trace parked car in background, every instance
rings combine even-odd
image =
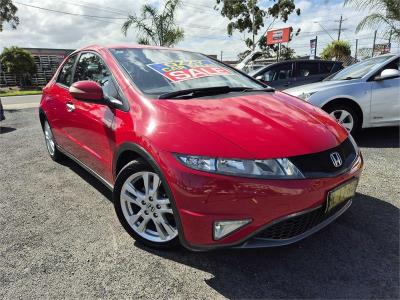
[[[54,77],[44,88],[39,113],[48,152],[52,160],[60,160],[65,155],[76,161],[113,191],[113,201],[116,213],[122,225],[133,238],[147,245],[160,248],[172,247],[180,243],[190,249],[201,250],[232,246],[243,247],[262,247],[286,245],[307,237],[332,222],[350,207],[362,169],[363,161],[360,151],[349,133],[332,118],[304,101],[270,88],[230,67],[199,53],[157,47],[120,45],[109,47],[92,46],[76,51],[65,60]]]
[[[362,128],[386,126],[400,126],[400,78],[399,55],[388,54],[371,58],[350,66],[344,69],[328,79],[321,82],[285,90],[284,92],[298,97],[308,102],[320,107],[330,114],[349,131],[353,133]]]
[[[342,62],[321,60],[290,60],[271,64],[265,67],[249,73],[249,75],[266,84],[280,90],[307,84],[321,81],[328,76],[342,69],[343,69]]]
[[[1,100],[0,98],[0,121],[3,121],[5,118],[4,112]]]

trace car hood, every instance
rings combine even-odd
[[[321,91],[332,88],[342,87],[348,85],[353,85],[358,83],[361,81],[358,79],[355,79],[351,80],[337,80],[333,81],[333,80],[324,81],[300,86],[284,90],[284,92],[297,97],[298,96],[304,93],[306,94],[308,93],[312,93]]]
[[[255,93],[234,97],[224,98],[180,100],[158,100],[154,102],[159,114],[159,128],[153,131],[164,136],[164,149],[172,152],[201,155],[223,156],[241,158],[245,157],[259,159],[288,157],[323,151],[338,145],[348,136],[346,130],[335,122],[331,117],[321,110],[305,102],[280,92],[273,93]]]

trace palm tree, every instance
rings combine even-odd
[[[394,39],[400,41],[400,0],[345,0],[344,5],[350,4],[354,4],[355,8],[359,9],[363,9],[367,8],[371,11],[373,11],[373,13],[365,17],[358,25],[356,29],[356,33],[360,31],[365,28],[377,29],[381,25],[385,26],[384,33],[387,37],[391,34]]]
[[[123,24],[122,29],[123,34],[126,36],[130,27],[133,26],[139,31],[138,40],[138,44],[156,45],[170,47],[176,44],[184,38],[184,31],[175,24],[175,13],[177,8],[180,4],[182,0],[166,0],[164,11],[160,12],[155,7],[146,4],[142,8],[140,16],[133,15],[129,15],[127,21]]]
[[[349,43],[345,41],[339,40],[341,41],[333,41],[324,48],[320,56],[324,59],[332,59],[334,58],[339,61],[343,61],[343,62],[350,57],[351,53],[351,48]]]

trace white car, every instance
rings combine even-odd
[[[371,58],[350,66],[331,76],[321,82],[301,86],[285,90],[284,92],[300,98],[313,104],[320,107],[334,117],[349,131],[353,133],[362,128],[388,126],[400,126],[400,70],[399,55],[388,54]]]

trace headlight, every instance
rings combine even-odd
[[[316,92],[310,92],[308,93],[303,93],[298,96],[298,98],[299,98],[305,101],[309,101],[309,98]]]
[[[304,177],[298,168],[287,158],[262,160],[245,160],[237,159],[215,158],[206,157],[202,156],[184,155],[177,154],[176,156],[181,163],[190,168],[203,171],[228,175],[236,176],[249,177],[270,178],[274,179],[281,178],[299,179]]]

